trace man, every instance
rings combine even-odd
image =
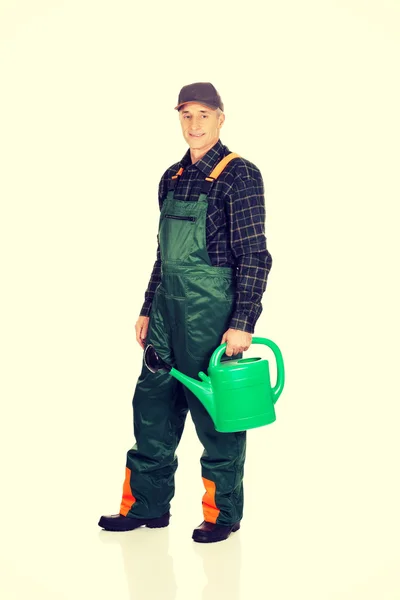
[[[136,327],[136,338],[141,347],[151,344],[166,363],[195,378],[200,370],[206,371],[212,353],[219,344],[227,343],[224,360],[236,359],[250,346],[255,324],[262,311],[261,301],[273,260],[267,249],[264,227],[265,213],[262,176],[256,166],[228,150],[218,138],[225,119],[224,108],[220,97],[213,84],[200,82],[184,86],[180,91],[177,107],[182,131],[189,148],[182,160],[168,168],[159,182],[160,219],[156,260]],[[128,452],[120,514],[100,517],[99,526],[112,531],[128,531],[144,525],[151,528],[168,526],[170,502],[174,494],[174,475],[178,464],[175,453],[183,431],[186,416],[189,409],[204,450],[201,460],[203,482],[206,490],[202,501],[204,520],[191,537],[198,542],[215,542],[223,540],[239,528],[243,513],[243,472],[247,432],[221,433],[216,431],[211,418],[198,399],[184,386],[166,371],[150,372],[144,361],[133,399],[135,445]]]

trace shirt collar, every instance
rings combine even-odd
[[[190,149],[187,151],[180,162],[180,166],[186,169],[191,166],[195,167],[199,170],[206,176],[210,175],[213,169],[224,156],[225,154],[225,149],[229,154],[229,150],[222,144],[221,140],[218,140],[216,144],[199,160],[192,164],[190,154]]]

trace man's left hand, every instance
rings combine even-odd
[[[250,347],[252,339],[252,334],[248,332],[243,331],[230,328],[224,333],[220,343],[221,344],[226,342],[227,346],[225,350],[225,355],[230,356],[235,355],[247,350]]]

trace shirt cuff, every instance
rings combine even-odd
[[[145,302],[142,307],[139,316],[149,316],[150,314],[151,308],[151,304],[147,302]]]
[[[254,333],[255,324],[251,318],[247,315],[242,313],[242,314],[239,313],[234,315],[230,321],[229,328],[230,328],[247,332]]]

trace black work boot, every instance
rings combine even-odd
[[[133,530],[142,526],[145,526],[149,528],[161,528],[169,525],[170,513],[168,512],[162,516],[157,518],[138,518],[128,517],[118,514],[106,516],[102,516],[99,521],[98,525],[104,529],[110,531],[128,531]]]
[[[214,524],[203,520],[202,524],[193,531],[192,539],[197,542],[206,543],[210,543],[215,542],[222,541],[228,538],[231,533],[237,531],[240,527],[240,522],[230,525],[220,525]]]

